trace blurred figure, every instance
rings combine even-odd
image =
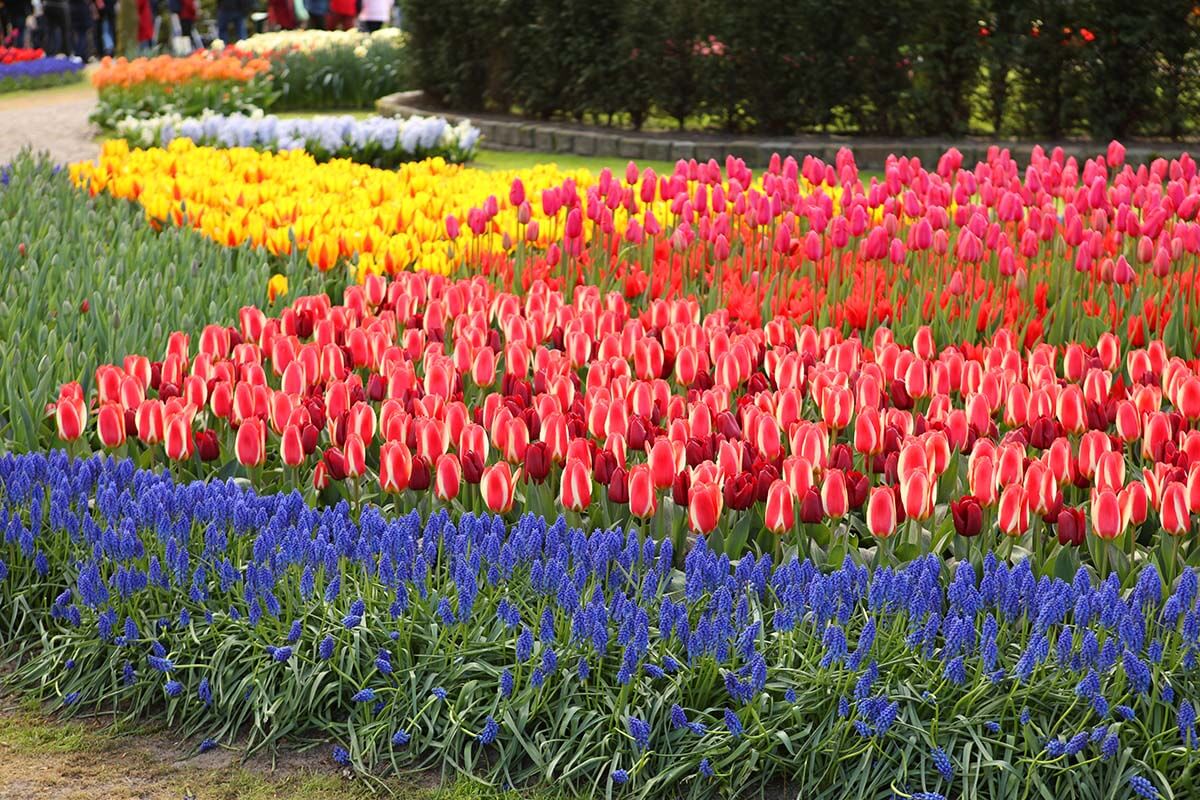
[[[25,47],[27,19],[32,13],[32,0],[4,0],[4,16],[8,25],[11,29],[9,35],[11,37],[10,46],[17,47]]]
[[[69,0],[68,4],[71,30],[72,31],[71,54],[86,61],[89,57],[91,34],[96,10],[92,0]]]
[[[369,34],[383,28],[390,20],[394,0],[362,0],[362,11],[359,17],[361,29]]]
[[[217,0],[217,35],[228,44],[233,44],[247,38],[247,18],[251,4],[250,0]]]
[[[181,36],[191,39],[197,14],[195,0],[169,0],[169,10],[179,19],[179,31]]]
[[[59,54],[68,55],[71,47],[70,38],[69,11],[69,0],[43,0],[42,15],[38,26],[42,31],[43,47],[48,54],[55,55]]]
[[[354,27],[356,17],[359,10],[356,0],[330,0],[330,10],[328,24],[330,30],[348,30]]]
[[[155,29],[155,19],[150,0],[137,0],[138,20],[137,36],[140,49],[149,50],[153,44]]]
[[[327,18],[330,12],[330,0],[303,0],[303,4],[309,16],[308,28],[320,30],[325,29],[327,25]]]
[[[297,20],[293,0],[268,0],[268,21],[279,29],[290,30],[297,28]]]
[[[97,57],[111,56],[114,50],[116,25],[116,6],[117,0],[95,0],[96,10],[96,24],[94,28],[94,46]]]

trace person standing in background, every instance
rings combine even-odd
[[[70,37],[69,12],[68,0],[43,0],[42,16],[39,27],[42,28],[43,46],[46,52],[53,55],[69,55],[71,46]]]
[[[28,18],[32,12],[32,5],[31,0],[4,0],[4,9],[5,15],[11,28],[10,36],[12,37],[11,46],[18,47],[24,47],[26,38],[25,34]]]
[[[197,14],[196,9],[195,0],[169,0],[169,10],[179,18],[180,35],[191,39]]]
[[[362,30],[368,33],[374,32],[385,26],[390,20],[392,12],[393,0],[362,0],[362,11],[359,18]]]
[[[94,0],[97,8],[94,42],[96,57],[112,56],[115,42],[116,20],[116,0]]]
[[[247,16],[250,10],[250,0],[217,0],[217,19],[218,37],[222,39],[228,44],[232,44],[247,38]]]
[[[154,41],[155,21],[150,0],[137,0],[138,21],[137,36],[140,48],[144,50],[150,49]]]
[[[309,17],[309,21],[308,28],[320,30],[326,28],[327,24],[327,18],[330,12],[330,4],[329,0],[302,0]]]
[[[268,0],[268,21],[279,29],[284,30],[291,30],[297,28],[297,23],[293,0]]]
[[[330,0],[330,9],[328,27],[332,30],[348,30],[354,27],[355,21],[359,8],[356,0]]]
[[[86,61],[89,57],[90,42],[95,8],[92,0],[69,0],[69,12],[72,35],[72,55]]]

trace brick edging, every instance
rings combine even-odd
[[[1014,140],[989,142],[980,140],[879,139],[847,137],[806,137],[794,138],[704,135],[690,140],[683,131],[676,135],[652,134],[502,117],[492,114],[476,116],[423,107],[421,91],[408,91],[388,95],[376,101],[376,111],[385,116],[443,116],[453,125],[467,118],[481,133],[488,146],[495,149],[613,157],[637,161],[647,159],[663,161],[723,159],[729,154],[742,158],[751,167],[764,167],[774,152],[799,158],[810,154],[832,164],[840,147],[851,147],[860,169],[881,170],[891,153],[917,157],[930,169],[949,147],[958,147],[968,165],[985,159],[988,148],[994,144],[1007,147],[1021,164],[1027,162],[1035,142]],[[1148,163],[1157,157],[1174,158],[1188,149],[1188,143],[1128,143],[1125,162],[1132,164]],[[1066,141],[1057,143],[1070,156],[1085,159],[1104,153],[1107,143]]]

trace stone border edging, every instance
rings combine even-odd
[[[744,159],[749,167],[765,167],[774,153],[798,158],[810,154],[832,164],[840,147],[851,147],[859,169],[881,170],[892,153],[919,157],[926,167],[931,169],[946,150],[957,146],[967,164],[985,160],[988,148],[993,145],[1006,146],[1020,163],[1026,163],[1036,143],[1018,140],[1000,141],[859,138],[855,137],[724,137],[707,134],[689,139],[685,132],[667,134],[638,132],[528,120],[492,114],[469,115],[422,106],[422,91],[392,93],[376,101],[376,111],[383,116],[444,116],[452,125],[466,119],[479,129],[488,146],[495,149],[662,161],[723,159],[730,154]],[[1126,163],[1134,164],[1148,163],[1158,157],[1174,158],[1188,149],[1188,143],[1130,143],[1126,149]],[[1055,143],[1069,155],[1083,160],[1104,152],[1108,143],[1066,141]]]

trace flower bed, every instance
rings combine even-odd
[[[1200,624],[1196,572],[1188,569],[1171,590],[1149,564],[1122,589],[1115,577],[1099,583],[1083,569],[1067,580],[1034,577],[1026,562],[1011,569],[990,556],[978,570],[962,562],[948,574],[936,557],[873,573],[849,563],[826,575],[809,561],[744,558],[733,564],[699,544],[676,571],[677,552],[629,530],[582,530],[527,514],[516,525],[488,516],[412,513],[388,520],[374,511],[312,510],[296,495],[260,495],[230,483],[182,485],[119,460],[75,460],[58,453],[0,458],[5,535],[0,548],[0,595],[12,612],[0,620],[5,639],[30,649],[15,682],[74,711],[93,708],[162,719],[205,750],[241,735],[252,749],[298,733],[333,737],[333,760],[375,774],[419,766],[465,773],[504,785],[551,784],[578,796],[716,796],[785,779],[811,797],[871,797],[897,790],[912,798],[1011,797],[1029,787],[1047,797],[1080,798],[1184,792],[1196,741],[1194,661]]]
[[[168,146],[175,138],[187,138],[199,145],[223,147],[251,147],[263,151],[303,150],[319,162],[342,158],[386,169],[394,168],[400,164],[435,157],[454,163],[469,161],[474,153],[479,131],[466,122],[451,127],[444,119],[416,117],[404,119],[374,117],[358,120],[350,116],[284,120],[259,113],[225,115],[207,113],[191,119],[176,115],[157,117],[146,120],[131,118],[116,123],[115,134],[137,147]]]
[[[103,128],[111,128],[117,121],[130,117],[147,118],[167,114],[179,114],[190,117],[198,116],[206,110],[216,113],[232,113],[252,110],[269,105],[273,97],[270,81],[266,74],[271,65],[264,59],[221,55],[202,51],[183,58],[161,56],[128,60],[105,58],[91,79],[98,92],[98,104],[90,119]]]
[[[241,305],[268,304],[267,283],[273,272],[287,274],[298,292],[320,291],[322,281],[302,260],[279,259],[224,248],[189,230],[154,231],[136,206],[102,197],[91,199],[71,186],[65,174],[45,161],[25,156],[0,170],[0,252],[7,254],[5,279],[0,289],[0,360],[6,365],[0,387],[0,450],[28,451],[55,439],[53,422],[45,417],[46,398],[61,381],[88,380],[99,362],[119,360],[129,353],[155,347],[166,330],[180,329],[197,335],[206,322],[234,322]]]
[[[77,81],[84,66],[83,62],[77,58],[57,57],[47,58],[41,50],[5,48],[0,48],[0,93],[50,87],[70,83]]]
[[[1196,162],[1187,155],[1135,170],[1123,164],[1123,147],[1114,142],[1106,154],[1083,163],[1039,150],[1024,170],[1001,149],[970,169],[953,149],[929,169],[916,159],[893,158],[882,179],[861,180],[851,152],[844,149],[832,165],[814,158],[777,160],[761,175],[731,157],[725,164],[680,162],[669,176],[630,164],[623,175],[537,170],[505,174],[465,170],[414,193],[413,173],[389,174],[259,156],[234,157],[203,148],[137,151],[106,149],[98,166],[80,164],[73,174],[98,189],[141,201],[156,220],[182,219],[182,205],[205,209],[205,225],[232,213],[252,218],[256,245],[275,237],[274,247],[286,247],[288,226],[321,269],[357,255],[357,275],[413,268],[490,274],[506,286],[526,286],[539,277],[567,289],[585,283],[619,289],[631,301],[696,296],[706,312],[724,306],[734,318],[757,326],[779,314],[802,323],[871,335],[878,324],[886,324],[904,341],[928,323],[943,341],[980,342],[1002,327],[1012,330],[1021,344],[1093,342],[1106,330],[1137,347],[1158,336],[1183,358],[1200,351],[1194,286],[1200,248]],[[230,210],[243,191],[242,168],[262,176],[253,191],[297,193],[316,206],[340,209],[302,224],[276,206]],[[110,179],[135,174],[137,182]]]

